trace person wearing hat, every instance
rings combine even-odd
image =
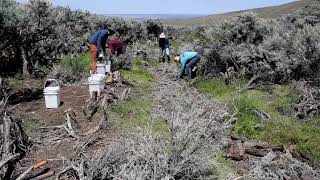
[[[169,44],[169,40],[165,35],[164,33],[161,33],[159,37],[159,45],[161,52],[161,61],[164,62],[165,62],[165,58],[167,57],[168,58],[168,62],[170,62],[170,55]]]
[[[110,29],[99,29],[88,41],[90,50],[91,58],[91,73],[94,74],[96,73],[96,64],[97,58],[98,56],[103,58],[104,55],[102,54],[106,54],[106,43],[108,39],[108,37],[114,35],[115,33],[115,31]]]
[[[192,70],[200,60],[201,57],[200,56],[198,52],[185,52],[180,55],[181,56],[176,56],[174,59],[175,62],[178,67],[180,67],[179,70],[179,72],[176,78],[176,80],[177,80],[181,78],[185,75],[187,75],[188,79],[190,79],[191,81],[192,75]]]

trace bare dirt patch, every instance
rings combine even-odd
[[[16,172],[22,172],[39,160],[47,160],[48,164],[40,171],[44,171],[49,168],[57,173],[74,162],[80,157],[90,160],[102,153],[103,149],[109,146],[110,142],[122,135],[113,131],[108,127],[108,113],[105,114],[109,108],[109,104],[117,100],[113,96],[122,92],[124,86],[119,86],[109,85],[96,102],[90,101],[89,91],[87,86],[74,86],[62,87],[61,92],[61,106],[56,109],[46,109],[44,98],[28,102],[17,104],[14,110],[17,118],[21,119],[32,144],[25,158],[21,160],[20,165]],[[90,103],[98,105],[97,111],[91,119],[87,119],[90,112],[88,109]],[[71,133],[67,132],[64,126],[68,127],[66,121],[69,117],[72,129],[77,137],[73,137]],[[99,104],[106,99],[104,109]],[[67,174],[65,178],[72,177]],[[88,114],[85,115],[84,108]]]

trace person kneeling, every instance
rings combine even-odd
[[[200,56],[198,52],[185,52],[180,55],[181,56],[176,56],[174,60],[176,64],[179,68],[179,73],[176,78],[176,80],[177,80],[181,78],[185,75],[187,75],[187,77],[190,81],[192,78],[192,70],[197,64],[200,60],[201,57]]]

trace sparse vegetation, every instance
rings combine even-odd
[[[53,74],[54,78],[55,78],[60,81],[61,84],[73,84],[81,81],[82,80],[86,79],[89,74],[90,60],[89,53],[83,53],[81,54],[71,55],[67,55],[63,56],[60,62],[60,65],[56,72]]]
[[[241,90],[244,83],[239,82],[232,85],[225,85],[222,80],[217,79],[215,80],[205,80],[196,82],[194,86],[201,92],[226,104],[237,113],[237,120],[234,128],[234,132],[241,136],[271,143],[277,145],[285,145],[288,147],[292,146],[296,149],[302,152],[311,154],[318,159],[320,159],[319,148],[317,144],[320,138],[316,135],[320,133],[320,128],[315,124],[319,121],[315,119],[307,122],[301,122],[289,115],[292,110],[291,106],[298,100],[298,96],[292,84],[284,85],[274,85],[268,90]]]
[[[20,173],[9,167],[15,166],[27,151],[29,140],[37,144],[30,150],[31,154],[39,148],[35,156],[28,159],[48,158],[44,146],[62,147],[65,142],[69,144],[61,151],[76,150],[65,156],[59,153],[66,168],[56,177],[68,179],[72,176],[79,179],[232,179],[239,177],[233,160],[241,161],[247,166],[242,174],[259,179],[273,178],[278,179],[290,178],[297,179],[305,175],[317,177],[320,166],[316,163],[312,163],[314,159],[320,160],[320,94],[319,90],[320,30],[320,2],[316,0],[307,0],[310,5],[282,17],[268,19],[253,13],[238,14],[220,23],[197,26],[173,26],[164,24],[159,20],[136,21],[128,19],[106,17],[64,7],[54,7],[48,0],[31,0],[25,4],[20,4],[12,0],[1,0],[0,5],[0,76],[0,90],[18,89],[25,85],[29,88],[17,93],[12,97],[24,97],[7,106],[4,91],[0,93],[0,141],[1,155],[0,164],[6,158],[15,155],[4,168],[0,167],[0,178],[9,179]],[[116,30],[119,38],[132,40],[126,53],[117,57],[113,56],[111,69],[114,73],[105,80],[109,87],[101,91],[102,95],[90,97],[84,84],[89,76],[90,55],[87,51],[86,41],[98,28],[111,28]],[[165,32],[170,38],[171,56],[184,51],[198,51],[202,56],[197,72],[200,77],[193,84],[196,90],[182,80],[174,81],[176,70],[174,64],[158,63],[159,51],[157,39],[161,32]],[[62,109],[46,111],[37,100],[43,94],[42,83],[46,76],[57,78],[64,87],[62,92],[71,97],[63,97]],[[235,68],[235,77],[228,79],[228,70],[231,66]],[[20,119],[26,119],[22,122],[11,113],[17,106]],[[302,160],[295,156],[296,151],[308,157]],[[28,140],[23,128],[32,134]],[[43,123],[47,119],[42,119],[47,113],[50,123]],[[22,163],[23,169],[33,163],[28,161],[26,165]],[[238,135],[230,138],[230,131]],[[57,121],[65,123],[55,127]],[[37,77],[40,82],[31,82]],[[32,108],[21,107],[26,105]]]
[[[131,131],[139,127],[150,128],[156,132],[163,134],[168,133],[168,125],[164,121],[160,120],[151,120],[152,102],[152,94],[151,87],[154,81],[153,77],[144,67],[143,63],[138,59],[134,60],[132,70],[122,70],[121,72],[125,79],[135,82],[135,86],[132,94],[127,101],[118,104],[112,107],[112,122],[115,128],[121,130]]]

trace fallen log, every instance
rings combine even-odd
[[[284,152],[284,147],[282,146],[275,146],[253,142],[246,141],[232,140],[229,144],[227,149],[226,152],[226,157],[237,161],[243,160],[243,159],[246,155],[250,155],[258,157],[263,157],[267,155],[270,151],[275,151]]]

